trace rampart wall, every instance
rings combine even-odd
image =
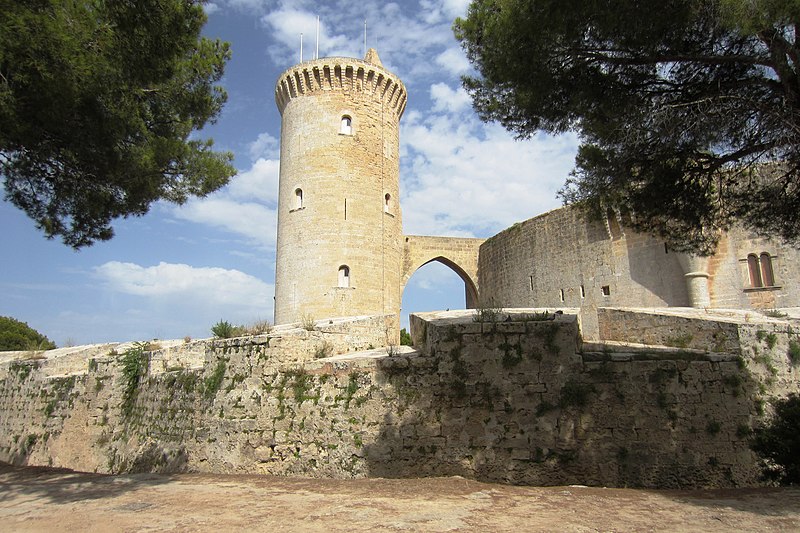
[[[104,472],[168,471],[239,472],[326,477],[460,475],[481,480],[544,485],[567,484],[658,487],[751,485],[757,482],[757,461],[746,445],[748,433],[764,412],[770,398],[800,389],[797,370],[786,354],[788,343],[799,339],[783,320],[718,324],[716,317],[690,317],[675,335],[694,338],[721,329],[731,334],[715,351],[662,347],[582,343],[575,314],[553,315],[527,310],[503,313],[475,323],[472,312],[428,313],[410,318],[417,348],[370,348],[385,328],[387,317],[362,318],[353,323],[318,324],[315,331],[281,328],[259,337],[206,341],[145,352],[140,360],[119,354],[97,354],[63,374],[52,374],[53,358],[0,363],[0,459],[20,464],[40,464]],[[651,320],[632,309],[626,312],[629,323]],[[364,352],[335,355],[349,343]],[[141,374],[131,363],[141,361]]]
[[[670,251],[661,240],[627,229],[613,215],[602,221],[587,220],[579,209],[566,207],[551,211],[512,226],[487,240],[480,247],[478,272],[481,301],[500,307],[576,307],[581,309],[583,332],[587,338],[597,339],[600,334],[597,321],[597,309],[603,307],[635,307],[639,308],[686,307],[692,305],[684,272],[677,253]],[[755,237],[740,229],[735,228],[722,236],[715,255],[703,261],[708,280],[708,308],[765,309],[800,306],[800,251],[774,240]],[[767,287],[750,287],[747,266],[748,254],[770,254],[774,272],[775,284]]]

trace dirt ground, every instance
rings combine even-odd
[[[572,532],[659,531],[679,532],[684,531],[800,531],[800,488],[672,491],[593,488],[576,486],[539,488],[488,484],[458,478],[326,480],[271,477],[197,474],[162,475],[150,474],[110,476],[44,468],[23,468],[0,464],[0,531],[219,531],[234,530],[291,532],[296,531],[568,531]]]

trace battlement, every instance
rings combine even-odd
[[[367,60],[341,57],[329,57],[304,62],[289,68],[279,76],[275,91],[275,100],[281,115],[291,99],[320,93],[322,91],[342,91],[348,93],[365,93],[383,101],[387,108],[393,110],[399,119],[403,114],[407,101],[407,93],[404,85],[397,77],[383,68],[377,59],[369,61],[370,57],[378,57],[371,49],[372,56],[368,53]]]

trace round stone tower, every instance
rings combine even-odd
[[[370,49],[363,61],[352,58],[326,58],[309,61],[291,67],[280,76],[275,91],[276,103],[282,116],[275,291],[275,324],[301,321],[306,315],[318,319],[343,316],[399,314],[402,261],[402,225],[399,201],[399,122],[406,105],[406,88],[396,76],[384,69],[375,50]]]

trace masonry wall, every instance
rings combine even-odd
[[[564,207],[515,225],[487,240],[480,248],[479,271],[480,300],[501,307],[579,307],[582,311],[583,334],[588,338],[598,338],[597,309],[603,307],[629,307],[650,308],[690,306],[683,270],[678,261],[678,254],[670,252],[660,240],[625,228],[613,217],[600,221],[588,221],[576,208]],[[715,256],[708,259],[709,288],[711,307],[737,309],[768,309],[800,306],[800,251],[777,241],[755,237],[738,227],[722,236]],[[774,287],[750,288],[747,267],[747,255],[765,253],[771,254],[775,280]]]
[[[246,472],[324,477],[460,475],[481,480],[544,485],[581,483],[589,485],[667,487],[751,485],[758,482],[756,460],[745,444],[748,432],[761,416],[770,398],[798,390],[798,372],[782,350],[797,337],[784,322],[767,322],[724,352],[582,345],[575,315],[546,315],[527,311],[498,316],[497,321],[475,322],[469,312],[413,316],[412,327],[419,350],[384,349],[317,359],[318,350],[338,334],[324,331],[282,330],[259,337],[207,342],[197,366],[169,365],[176,359],[153,352],[145,355],[148,365],[131,395],[121,355],[95,356],[72,375],[48,376],[48,360],[7,362],[0,383],[0,458],[17,463],[48,464],[100,472],[157,471]],[[695,320],[694,328],[710,328],[706,320]]]
[[[607,226],[602,223],[586,220],[576,208],[560,208],[517,224],[487,240],[480,248],[479,263],[480,300],[502,307],[581,307],[584,335],[595,339],[597,335],[596,308],[601,307],[626,306],[647,307],[688,306],[689,302],[682,270],[675,255],[667,252],[662,242],[645,235],[626,232],[615,222]],[[607,287],[608,295],[603,294],[603,287]]]

